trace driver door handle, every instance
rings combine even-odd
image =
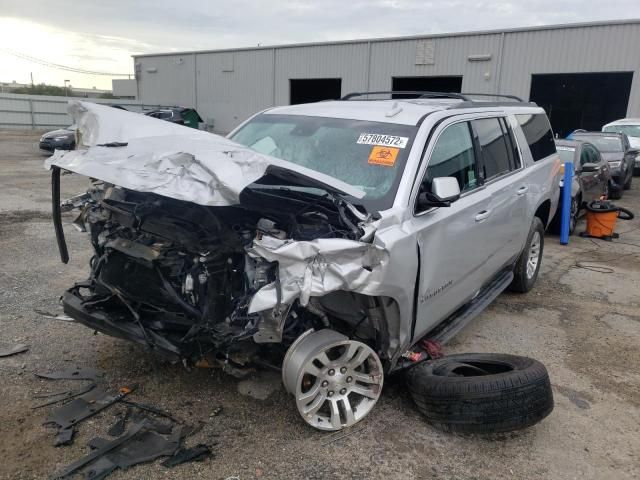
[[[484,210],[475,215],[475,221],[477,222],[481,222],[487,219],[491,214],[491,210]]]
[[[523,186],[518,189],[516,193],[517,193],[518,196],[521,196],[528,192],[528,188],[527,186]]]

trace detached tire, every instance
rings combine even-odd
[[[407,371],[406,378],[408,388],[418,409],[434,427],[448,432],[469,433],[491,433],[511,431],[532,426],[550,414],[554,405],[550,381],[546,368],[539,361],[530,358],[503,354],[460,354],[422,363]]]

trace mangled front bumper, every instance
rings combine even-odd
[[[100,309],[87,307],[85,303],[86,299],[81,296],[78,288],[74,287],[63,294],[61,301],[65,314],[77,321],[96,331],[115,337],[135,342],[153,350],[153,352],[171,361],[178,361],[184,356],[180,349],[164,337],[149,329],[142,330],[141,326],[132,321],[115,318],[105,311]]]

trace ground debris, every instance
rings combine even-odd
[[[116,421],[107,431],[107,435],[117,438],[109,439],[96,437],[87,444],[92,450],[89,454],[77,460],[51,477],[57,479],[68,478],[77,474],[84,476],[85,480],[97,480],[105,478],[117,469],[125,469],[138,463],[149,462],[161,456],[170,457],[165,466],[171,467],[190,461],[201,461],[212,454],[210,447],[200,444],[190,448],[182,448],[182,442],[189,436],[198,432],[203,425],[188,425],[174,418],[171,414],[152,405],[131,401],[125,397],[135,390],[136,386],[120,388],[116,393],[110,393],[104,384],[100,383],[105,372],[92,368],[76,367],[71,369],[47,373],[34,373],[41,378],[60,380],[92,380],[93,382],[78,389],[39,394],[33,398],[46,398],[46,402],[32,408],[38,408],[60,402],[67,402],[58,408],[50,412],[43,424],[57,426],[54,446],[70,445],[73,441],[77,424],[117,403],[122,403],[125,408],[116,414]],[[222,407],[217,407],[211,415],[217,415],[222,411]],[[150,413],[156,417],[146,416]]]
[[[72,427],[63,429],[59,429],[54,439],[53,445],[56,447],[66,445],[71,445],[73,442],[73,438],[76,430]]]
[[[199,444],[190,448],[181,448],[176,451],[174,455],[163,461],[162,465],[169,468],[191,461],[204,461],[204,459],[211,456],[212,454],[210,447],[203,444]]]
[[[131,392],[131,389],[120,389],[119,393],[113,395],[107,392],[101,387],[97,387],[85,394],[65,404],[52,412],[45,420],[44,424],[50,424],[57,425],[60,429],[65,429],[70,427],[116,403],[123,397]]]
[[[15,345],[10,347],[0,348],[0,357],[6,357],[25,352],[29,350],[29,346],[24,344],[17,344]]]
[[[75,368],[47,373],[43,372],[34,372],[34,375],[41,378],[55,380],[89,380],[96,381],[104,377],[104,372],[98,369],[83,367],[75,367]]]
[[[51,405],[62,401],[66,401],[78,396],[82,395],[90,391],[96,387],[96,383],[91,383],[86,385],[75,390],[70,390],[44,395],[33,396],[36,398],[47,398],[48,400],[44,402],[31,407],[32,409],[36,409]]]
[[[45,311],[44,310],[34,309],[34,312],[44,318],[49,319],[62,321],[69,322],[74,322],[76,321],[72,318],[66,315],[62,314],[56,314]]]

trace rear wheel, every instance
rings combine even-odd
[[[528,292],[534,285],[537,279],[541,263],[544,244],[544,227],[540,218],[534,217],[531,225],[526,244],[517,261],[514,268],[514,278],[509,287],[510,290],[523,293]]]

